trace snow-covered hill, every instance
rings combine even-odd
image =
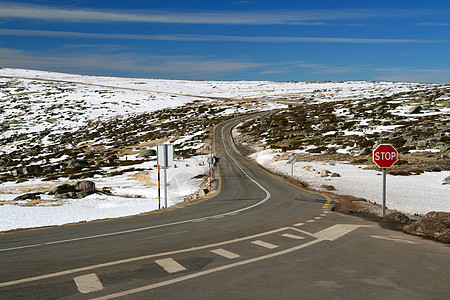
[[[211,127],[221,121],[246,112],[287,108],[292,105],[334,103],[400,95],[405,99],[409,93],[442,89],[444,85],[392,82],[305,82],[197,81],[101,77],[3,68],[0,72],[0,223],[0,230],[50,225],[135,214],[156,209],[157,203],[155,157],[145,157],[141,155],[144,150],[154,149],[156,144],[169,141],[175,144],[178,168],[169,171],[170,205],[179,202],[197,189],[201,181],[198,175],[206,172],[204,150],[209,141]],[[92,195],[82,199],[61,200],[45,193],[61,183],[70,183],[81,179],[93,180],[99,188],[104,188],[112,194]],[[16,196],[31,192],[41,192],[40,199],[15,201]],[[74,161],[86,161],[83,167],[73,168]],[[31,166],[39,166],[34,173],[26,168]],[[449,113],[443,109],[440,114]]]

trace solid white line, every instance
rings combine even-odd
[[[254,241],[250,242],[252,243],[259,246],[269,249],[274,249],[278,247],[279,246],[269,243],[259,240]]]
[[[96,274],[92,273],[93,274],[89,274],[81,276],[75,277],[74,280],[78,288],[79,292],[84,293],[88,293],[101,290],[103,289],[103,286]]]
[[[218,248],[220,249],[211,250],[211,252],[219,255],[226,258],[231,259],[239,258],[241,256],[239,255],[234,253],[226,250],[224,249]]]
[[[171,258],[168,258],[164,259],[156,260],[155,262],[162,267],[169,273],[175,273],[186,270],[187,269]]]
[[[280,235],[287,238],[289,238],[299,240],[305,239],[305,237],[300,236],[287,233]]]
[[[169,285],[210,274],[221,271],[229,269],[264,260],[279,256],[302,249],[315,244],[321,241],[321,239],[318,239],[281,251],[273,253],[263,256],[251,259],[246,260],[223,266],[191,274],[170,280],[149,285],[138,288],[128,290],[92,299],[93,300],[101,300],[112,299],[150,290],[161,287]]]

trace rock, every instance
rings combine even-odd
[[[411,223],[411,220],[403,213],[396,211],[394,212],[389,214],[384,217],[383,220],[389,222],[400,224],[407,224]]]
[[[20,170],[13,170],[11,174],[13,175],[11,176],[18,177],[19,177],[23,175],[22,171]]]
[[[429,212],[421,219],[417,221],[402,227],[402,230],[408,233],[425,237],[434,239],[441,242],[446,243],[450,243],[450,213],[446,212]]]
[[[87,160],[83,159],[73,159],[69,161],[67,165],[67,168],[80,168],[89,167],[89,162]]]
[[[443,183],[441,184],[446,185],[450,185],[450,176],[449,176],[445,178]]]
[[[75,186],[71,184],[63,184],[58,186],[53,189],[53,194],[57,195],[58,194],[63,194],[71,192],[76,192]]]
[[[25,175],[29,175],[27,174],[33,175],[37,175],[43,172],[43,170],[41,166],[37,165],[29,165],[31,166],[27,166],[22,169],[22,173]]]
[[[40,199],[40,193],[28,193],[17,197],[13,199],[13,201],[17,201],[33,199]]]
[[[368,147],[366,147],[362,149],[362,150],[357,154],[361,156],[365,155],[368,155],[372,153],[372,148]]]
[[[324,169],[320,171],[318,175],[320,175],[320,177],[327,177],[331,172],[327,170]]]
[[[80,181],[76,183],[75,188],[76,191],[92,191],[96,189],[95,187],[95,183],[91,181],[87,180],[83,180],[85,181]]]
[[[331,176],[332,177],[336,178],[337,177],[341,177],[341,175],[337,173],[332,173]]]
[[[156,156],[156,150],[150,149],[144,149],[143,151],[142,149],[138,155],[138,157],[147,158],[152,156]]]
[[[418,105],[420,106],[412,107],[409,111],[409,113],[412,114],[417,114],[421,112],[422,108],[422,106]]]

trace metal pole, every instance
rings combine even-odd
[[[383,192],[382,209],[382,215],[383,217],[386,216],[386,172],[387,168],[383,168]]]
[[[157,167],[158,175],[157,173],[158,177],[158,208],[161,209],[161,197],[160,180],[160,167],[158,163]]]
[[[292,165],[291,174],[292,179],[293,178],[294,168],[294,163],[290,164]]]
[[[167,205],[167,167],[164,167],[164,182],[165,198],[164,196],[165,204],[165,208],[169,207]]]
[[[167,201],[168,196],[167,193],[167,186],[168,186],[167,182],[167,178],[168,160],[168,145],[166,144],[164,144],[164,180],[165,186],[164,184],[165,190],[165,208],[167,209],[168,206]]]

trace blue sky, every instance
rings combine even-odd
[[[1,0],[0,5],[0,66],[84,74],[179,79],[210,80],[272,80],[276,81],[383,80],[450,83],[450,1],[416,0],[339,1],[335,0],[298,1],[254,1],[152,0],[144,1],[126,0],[93,1],[85,0],[9,1]]]

